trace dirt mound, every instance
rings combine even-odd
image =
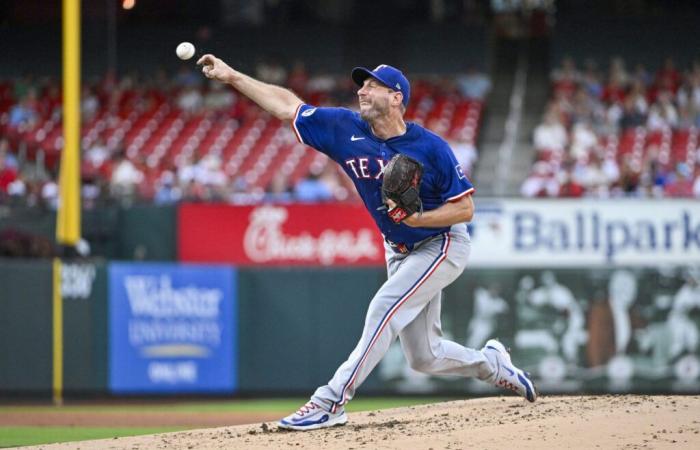
[[[195,448],[228,449],[280,449],[289,447],[335,449],[462,449],[466,448],[499,449],[517,447],[521,449],[560,448],[602,449],[617,448],[631,449],[654,448],[700,448],[700,396],[658,396],[624,395],[615,396],[542,397],[533,405],[514,397],[476,399],[352,414],[346,426],[307,432],[290,432],[281,430],[273,423],[262,423],[135,437],[41,446],[34,448],[126,449],[191,449]]]

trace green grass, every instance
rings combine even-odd
[[[122,428],[90,427],[2,426],[2,413],[38,413],[43,412],[64,413],[89,412],[94,414],[119,412],[124,413],[134,412],[169,413],[176,412],[184,414],[197,413],[223,413],[228,412],[251,413],[274,413],[283,416],[295,410],[305,402],[308,398],[289,398],[285,399],[255,399],[199,402],[158,400],[151,402],[126,403],[70,404],[58,407],[50,405],[10,405],[0,406],[0,448],[7,447],[65,442],[159,433],[186,429],[182,427]],[[347,405],[348,412],[375,410],[447,401],[452,399],[441,397],[398,397],[394,398],[371,397],[355,399]]]
[[[105,428],[69,427],[42,427],[20,426],[4,427],[0,426],[0,448],[54,443],[96,439],[100,439],[158,433],[181,430],[182,428],[167,427],[149,428]]]
[[[185,402],[155,401],[151,403],[145,402],[141,403],[115,404],[104,403],[92,405],[88,404],[69,404],[59,407],[49,405],[27,406],[0,406],[0,414],[12,412],[95,412],[147,412],[171,412],[175,411],[192,413],[201,412],[284,412],[295,410],[309,399],[305,398],[288,398],[286,399],[262,399],[198,402]],[[347,412],[357,412],[448,401],[453,399],[442,397],[371,397],[355,399],[347,405]]]

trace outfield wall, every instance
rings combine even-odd
[[[367,304],[386,276],[382,268],[243,268],[167,263],[110,263],[85,261],[64,266],[63,282],[64,384],[67,395],[98,394],[303,394],[326,382],[355,344],[360,333]],[[700,392],[700,271],[693,265],[668,266],[659,269],[604,266],[593,268],[470,268],[445,291],[443,302],[443,329],[446,337],[471,347],[480,347],[487,338],[497,335],[511,347],[514,360],[533,374],[543,392]],[[3,259],[0,264],[0,394],[49,394],[52,386],[51,263]],[[423,376],[407,367],[399,346],[395,344],[361,389],[365,393],[486,393],[483,383]]]

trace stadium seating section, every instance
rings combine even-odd
[[[289,126],[272,117],[245,99],[237,98],[231,107],[216,111],[204,107],[193,113],[178,108],[176,100],[180,89],[162,90],[158,88],[138,89],[124,89],[118,96],[97,85],[94,89],[99,100],[99,108],[82,125],[82,149],[88,149],[100,139],[112,153],[119,148],[146,176],[138,191],[146,198],[153,195],[155,182],[164,170],[176,171],[182,164],[181,159],[199,160],[208,155],[217,155],[229,182],[242,177],[248,190],[264,192],[274,176],[281,171],[292,185],[307,175],[312,164],[328,164],[325,156],[297,142]],[[483,102],[464,98],[455,90],[449,90],[427,81],[415,81],[413,88],[414,93],[407,115],[408,119],[429,126],[447,138],[473,143],[477,138]],[[15,103],[12,83],[5,82],[0,85],[0,135],[9,139],[12,148],[24,147],[30,160],[40,157],[49,168],[56,166],[63,143],[61,117],[55,112],[60,100],[42,92],[37,101],[38,114],[34,125],[29,127],[13,127],[8,121],[9,112]],[[109,177],[108,167],[93,167],[89,160],[83,159],[83,177],[94,175]],[[335,104],[326,94],[310,92],[305,98]],[[342,174],[343,183],[349,186],[349,179]],[[200,87],[202,94],[207,90]]]
[[[551,96],[543,121],[534,131],[535,157],[530,176],[523,183],[522,194],[526,196],[663,196],[688,197],[700,194],[700,111],[700,63],[685,71],[675,67],[672,60],[659,61],[659,72],[649,72],[641,64],[629,72],[620,58],[613,59],[606,75],[598,69],[598,62],[589,60],[584,63],[567,58],[551,75]]]

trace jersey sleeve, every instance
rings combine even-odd
[[[466,176],[448,144],[443,141],[436,152],[436,161],[438,173],[437,181],[441,192],[443,202],[451,202],[473,193],[475,189],[471,182]]]
[[[342,108],[322,107],[317,107],[305,104],[301,104],[297,110],[294,118],[292,122],[292,128],[299,142],[312,147],[322,152],[335,159],[335,153],[337,136],[349,111]]]

